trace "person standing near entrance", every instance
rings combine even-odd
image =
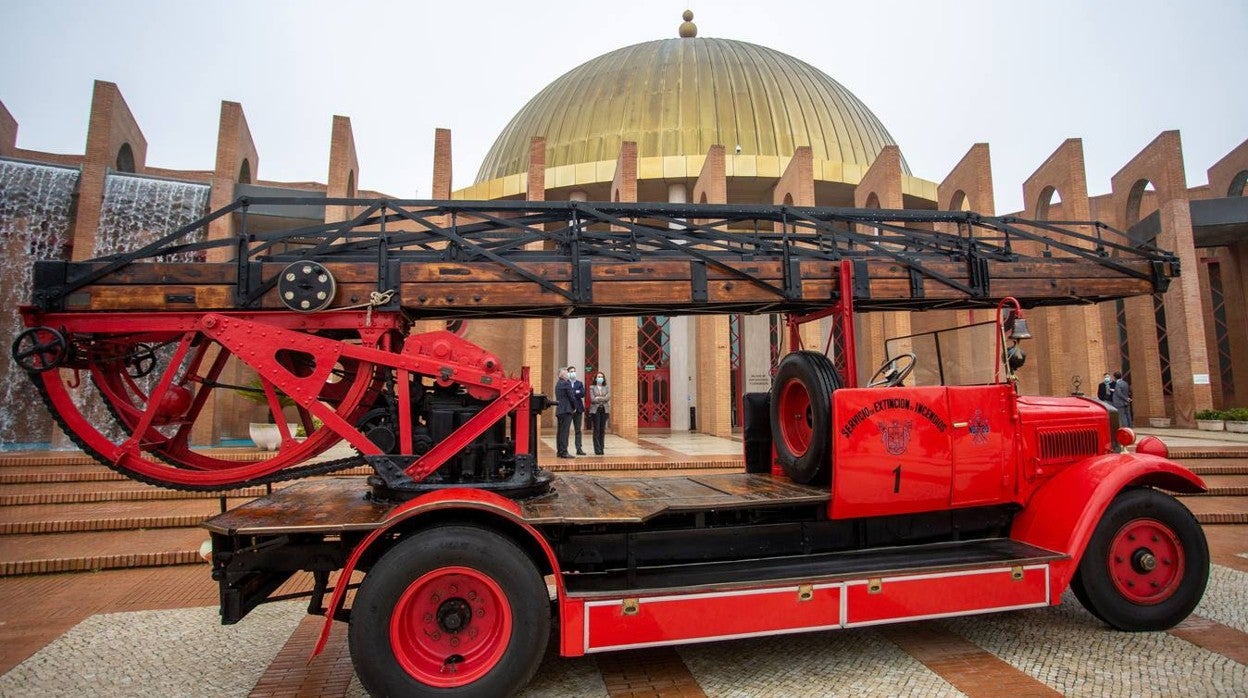
[[[595,455],[604,455],[605,447],[605,431],[610,413],[611,392],[604,374],[599,372],[590,388],[591,414],[591,420],[593,424],[593,445]]]
[[[560,370],[555,388],[557,429],[556,438],[556,450],[558,458],[573,458],[568,452],[568,432],[573,420],[573,415],[576,410],[576,401],[567,370]]]
[[[1116,371],[1113,375],[1115,381],[1112,394],[1112,405],[1120,412],[1120,424],[1124,427],[1131,427],[1133,422],[1131,390],[1129,384],[1123,377],[1121,372]]]
[[[1106,372],[1103,377],[1102,383],[1098,385],[1097,392],[1097,399],[1103,402],[1111,403],[1114,390],[1114,381],[1110,373]]]
[[[571,384],[575,403],[575,411],[571,414],[576,451],[576,455],[587,455],[583,449],[582,435],[586,393],[584,383],[578,380],[575,367],[569,366],[567,370],[568,378]]]

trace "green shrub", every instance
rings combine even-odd
[[[1248,422],[1248,407],[1236,407],[1223,411],[1223,416],[1227,421]]]
[[[1219,421],[1224,419],[1223,413],[1217,410],[1207,409],[1209,410],[1200,410],[1195,413],[1195,419],[1203,421]]]

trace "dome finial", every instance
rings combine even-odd
[[[682,38],[693,38],[697,36],[697,27],[692,21],[694,15],[691,10],[685,10],[682,16],[684,21],[679,28],[679,36]]]

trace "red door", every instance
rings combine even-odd
[[[671,428],[670,382],[670,335],[668,318],[664,316],[644,316],[638,318],[638,427]]]

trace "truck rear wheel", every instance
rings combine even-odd
[[[444,525],[415,534],[388,551],[365,577],[352,608],[349,637],[352,660],[361,682],[371,695],[416,696],[511,696],[533,677],[545,652],[550,632],[550,608],[546,585],[530,558],[513,541],[488,529],[465,525]]]
[[[831,469],[831,393],[842,385],[831,361],[821,352],[801,351],[788,354],[779,364],[773,383],[771,395],[771,419],[772,433],[778,459],[788,477],[799,483],[822,483],[830,481]]]
[[[1206,539],[1195,517],[1173,497],[1147,487],[1123,491],[1110,504],[1094,532],[1078,568],[1077,583],[1083,588],[1075,595],[1095,615],[1117,629],[1128,631],[1153,631],[1171,628],[1189,615],[1202,598],[1209,576],[1209,557]]]

